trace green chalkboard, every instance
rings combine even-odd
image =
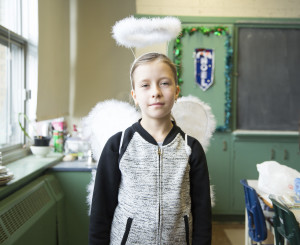
[[[237,99],[237,128],[247,130],[269,130],[292,131],[297,131],[299,126],[300,118],[300,28],[249,27],[242,27],[238,29],[238,60]]]

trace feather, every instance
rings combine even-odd
[[[174,17],[154,18],[141,18],[137,19],[132,16],[127,18],[126,18],[119,21],[113,26],[112,31],[112,36],[116,41],[118,45],[123,46],[127,48],[139,48],[155,44],[169,41],[175,38],[180,34],[181,30],[181,23],[179,19]]]
[[[134,107],[128,103],[112,99],[100,102],[93,108],[87,116],[82,119],[82,133],[84,138],[90,143],[93,155],[93,160],[98,161],[104,146],[109,138],[116,133],[124,130],[130,126],[134,123],[141,117]]]
[[[89,210],[88,209],[88,213],[90,216],[91,208],[92,201],[93,195],[94,187],[96,175],[96,169],[93,169],[91,172],[91,179],[88,185],[87,186],[87,192],[88,194],[86,198],[86,202],[88,206]]]
[[[209,145],[212,135],[215,130],[216,126],[216,121],[214,116],[211,111],[211,107],[196,97],[190,95],[188,96],[179,98],[173,107],[172,112],[178,126],[186,133],[191,136],[195,137],[201,144],[205,151],[206,151]]]
[[[211,202],[211,206],[214,207],[215,205],[216,198],[215,195],[215,186],[214,185],[210,185],[210,190]]]

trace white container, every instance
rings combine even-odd
[[[35,156],[40,158],[45,157],[46,157],[46,156],[50,151],[50,146],[30,146],[30,148],[32,152]]]

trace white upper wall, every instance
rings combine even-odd
[[[221,0],[136,0],[136,8],[137,14],[165,15],[188,16],[202,16],[225,17],[265,17],[288,18],[300,18],[300,0],[261,0],[263,1],[255,0],[231,0],[227,1]]]

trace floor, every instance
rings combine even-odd
[[[212,235],[213,233],[212,240],[212,245],[244,245],[245,243],[245,231],[244,222],[220,222],[214,221],[213,224]],[[273,244],[273,240],[274,238],[270,232],[267,239],[263,244]]]
[[[244,231],[244,223],[236,222],[219,222],[215,221],[213,222],[212,233],[212,245],[243,245],[245,240]]]

